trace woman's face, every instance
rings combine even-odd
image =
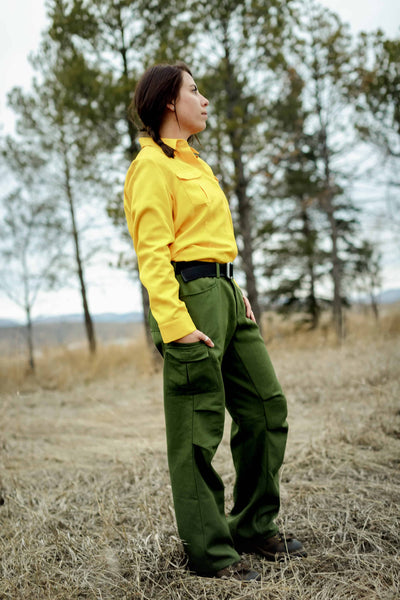
[[[208,100],[200,94],[192,76],[183,70],[182,75],[182,84],[177,98],[173,107],[177,116],[177,120],[182,138],[186,139],[192,135],[204,130],[206,126]]]

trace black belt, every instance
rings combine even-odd
[[[181,262],[173,262],[175,273],[181,275],[184,282],[188,282],[203,277],[224,277],[228,279],[233,279],[233,263],[221,263],[198,261],[183,261]]]

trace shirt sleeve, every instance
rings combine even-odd
[[[151,311],[158,324],[164,342],[168,343],[193,332],[196,328],[187,310],[185,303],[179,299],[179,286],[171,262],[170,245],[175,239],[173,216],[173,197],[166,175],[156,162],[149,159],[135,161],[128,173],[124,191],[124,205],[130,233],[132,237],[138,260],[140,279],[148,291]]]

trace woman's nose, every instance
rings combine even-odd
[[[209,104],[209,103],[208,99],[203,96],[202,97],[202,103],[204,106],[208,106]]]

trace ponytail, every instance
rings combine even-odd
[[[146,128],[146,130],[149,135],[153,140],[162,150],[166,156],[170,158],[174,158],[175,154],[175,150],[171,147],[163,142],[159,135],[149,128]]]

